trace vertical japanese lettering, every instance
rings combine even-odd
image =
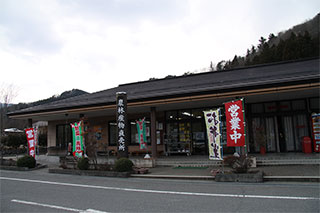
[[[221,143],[220,124],[220,111],[218,108],[217,110],[213,110],[207,111],[204,112],[204,116],[206,124],[207,130],[208,139],[209,153],[209,159],[214,160],[222,160],[222,150]]]
[[[29,155],[33,157],[35,157],[35,139],[34,130],[33,128],[29,128],[25,130],[26,135],[27,137],[28,147]]]
[[[117,128],[118,132],[117,136],[118,148],[118,155],[121,157],[126,157],[128,156],[127,143],[126,138],[127,140],[127,129],[126,124],[127,126],[127,120],[126,116],[127,114],[126,109],[127,111],[127,106],[126,93],[122,92],[118,93],[117,94],[117,104],[116,102],[117,108]]]
[[[227,146],[244,146],[245,144],[244,129],[244,116],[242,111],[243,109],[242,104],[242,100],[231,102],[225,104],[226,115],[227,135]]]

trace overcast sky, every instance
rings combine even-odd
[[[293,26],[312,18],[320,11],[320,0],[166,0],[0,0],[0,85],[4,86],[12,84],[17,88],[17,95],[13,101],[14,103],[36,101],[75,88],[90,92],[94,92],[114,87],[121,84],[145,80],[153,77],[162,78],[168,75],[181,75],[186,72],[191,72],[209,67],[211,61],[216,63],[222,60],[232,59],[234,55],[245,55],[246,49],[258,44],[260,36],[267,38],[270,33],[276,34]]]

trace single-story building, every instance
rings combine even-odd
[[[260,152],[260,146],[265,143],[267,153],[291,152],[302,152],[301,139],[306,136],[312,137],[311,114],[320,112],[319,101],[320,82],[319,59],[311,59],[268,64],[229,70],[210,72],[124,84],[117,87],[94,93],[74,97],[13,112],[8,114],[10,118],[19,119],[27,119],[31,122],[42,121],[48,121],[48,145],[49,155],[54,150],[62,154],[67,152],[68,143],[72,141],[70,123],[84,118],[88,134],[86,143],[94,142],[98,151],[103,152],[117,152],[116,92],[126,92],[129,133],[129,153],[134,154],[145,152],[139,150],[136,123],[138,119],[146,117],[147,129],[148,152],[154,156],[179,154],[208,155],[208,146],[203,111],[207,109],[223,108],[223,103],[229,101],[240,98],[244,98],[245,104],[245,115],[247,130],[247,147],[250,154]],[[224,147],[224,152],[234,152],[233,148]],[[225,134],[222,138],[225,142]]]

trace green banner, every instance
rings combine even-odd
[[[80,157],[84,156],[83,155],[84,150],[83,143],[82,129],[81,126],[82,122],[80,121],[81,122],[76,122],[71,124],[72,129],[73,141],[73,156]]]
[[[140,146],[141,151],[142,150],[147,149],[147,145],[146,141],[147,143],[146,134],[146,125],[144,119],[139,119],[141,120],[137,121],[137,126],[138,138]]]

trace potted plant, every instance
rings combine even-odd
[[[248,182],[250,183],[263,182],[263,174],[261,171],[257,170],[250,170],[250,167],[253,163],[251,158],[247,156],[243,155],[242,156],[236,155],[230,155],[232,156],[227,156],[223,158],[223,163],[228,165],[232,168],[231,173],[229,172],[219,172],[215,173],[215,181],[220,182]]]
[[[229,165],[234,173],[247,173],[252,163],[252,161],[249,157],[245,156],[230,155],[225,157],[224,156],[223,163]]]

